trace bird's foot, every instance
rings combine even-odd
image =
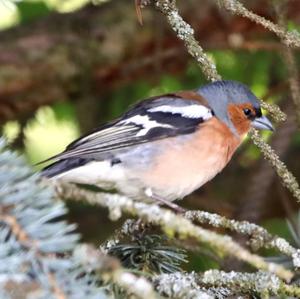
[[[179,214],[182,214],[186,212],[186,209],[185,209],[174,203],[165,199],[164,198],[159,196],[155,194],[154,195],[152,191],[149,187],[147,190],[146,188],[145,194],[150,198],[156,201],[161,204],[166,206],[170,208],[175,212]]]

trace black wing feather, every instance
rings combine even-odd
[[[194,100],[190,100],[173,94],[169,94],[158,97],[150,98],[139,103],[134,106],[120,118],[101,127],[85,135],[68,145],[65,151],[47,160],[60,160],[74,159],[81,164],[82,160],[75,159],[100,160],[114,157],[113,154],[117,151],[147,142],[169,137],[185,134],[189,134],[194,132],[200,124],[204,122],[203,117],[188,117],[184,116],[180,113],[173,113],[166,111],[158,111],[150,112],[151,109],[165,105],[178,105],[175,107],[185,107],[189,105],[203,105]],[[151,126],[147,129],[142,123],[135,121],[134,117],[140,117],[151,122]]]

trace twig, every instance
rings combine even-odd
[[[255,292],[260,294],[262,298],[264,298],[271,294],[276,296],[281,295],[291,296],[299,298],[300,292],[299,286],[293,285],[289,285],[285,283],[273,274],[261,271],[254,273],[227,272],[216,270],[210,270],[203,273],[203,275],[192,273],[181,273],[163,274],[155,277],[153,280],[159,293],[167,295],[173,298],[202,298],[197,296],[202,292],[206,292],[214,298],[218,296],[213,296],[213,292],[218,293],[226,292],[226,298],[236,295]]]
[[[160,294],[169,298],[184,299],[198,299],[203,298],[208,299],[212,299],[216,298],[214,292],[201,287],[198,283],[197,279],[198,275],[194,273],[188,273],[177,272],[170,274],[162,274],[153,278],[153,282],[157,290]],[[225,295],[229,295],[228,293]]]
[[[214,232],[207,230],[193,224],[182,216],[175,214],[169,210],[163,209],[156,205],[151,205],[140,202],[136,202],[124,196],[113,194],[94,192],[88,191],[75,186],[65,185],[60,185],[57,189],[58,196],[65,199],[83,200],[93,205],[98,205],[109,208],[110,214],[115,219],[120,216],[124,212],[133,216],[137,216],[145,222],[154,224],[160,226],[163,231],[169,236],[176,236],[181,239],[185,239],[192,238],[200,242],[208,245],[220,254],[234,256],[238,259],[248,263],[254,267],[260,269],[274,273],[283,279],[288,281],[292,278],[293,274],[281,266],[273,263],[267,263],[264,259],[259,256],[252,254],[235,242],[228,236],[223,236]]]
[[[282,253],[293,258],[293,263],[295,267],[300,267],[300,250],[293,247],[284,239],[277,236],[274,236],[269,233],[264,228],[252,223],[245,221],[240,222],[232,219],[228,219],[219,215],[207,212],[201,211],[189,211],[185,213],[185,217],[195,222],[195,221],[201,224],[208,224],[218,228],[225,228],[230,230],[250,237],[250,242],[253,248],[257,250],[262,247],[276,249]]]
[[[0,213],[0,222],[3,222],[10,227],[11,231],[20,242],[25,245],[26,244],[30,243],[29,242],[29,240],[32,246],[32,243],[27,233],[23,228],[18,222],[15,216],[7,215]]]
[[[288,75],[288,79],[290,90],[291,97],[295,106],[297,120],[300,125],[300,97],[299,76],[293,51],[292,49],[286,46],[286,47],[282,48],[282,52],[283,58],[287,67]],[[283,28],[286,27],[286,2],[284,1],[276,3],[277,2],[273,1],[273,6],[277,15],[278,22]],[[284,42],[284,40],[281,41]]]
[[[270,31],[275,33],[282,41],[286,45],[290,47],[300,47],[300,36],[299,32],[295,31],[288,31],[284,28],[254,13],[243,6],[243,4],[236,0],[218,0],[219,3],[227,10],[235,15],[239,15],[243,17],[247,18],[256,23],[261,25]]]
[[[300,192],[299,185],[296,179],[293,174],[289,171],[284,163],[280,160],[278,156],[275,152],[271,147],[271,146],[264,142],[260,136],[257,130],[253,129],[251,129],[250,136],[255,145],[257,145],[263,154],[265,158],[269,161],[271,165],[276,171],[278,175],[281,179],[284,186],[290,190],[290,191],[294,196],[297,200],[299,203],[300,201]]]
[[[217,287],[224,286],[229,289],[238,287],[239,290],[246,292],[251,292],[255,291],[259,293],[262,298],[269,298],[269,294],[276,295],[285,295],[300,298],[300,290],[299,286],[293,285],[289,285],[280,280],[279,278],[272,274],[261,271],[254,273],[249,273],[227,272],[216,270],[209,270],[204,273],[202,278],[199,279],[199,283],[201,282],[210,287],[215,286]]]
[[[76,249],[74,253],[77,261],[78,261],[87,268],[90,268],[90,270],[95,271],[101,276],[105,283],[111,283],[115,284],[124,290],[125,290],[128,296],[133,295],[137,298],[143,299],[144,298],[154,299],[158,298],[150,282],[143,277],[139,277],[129,272],[121,266],[119,260],[113,257],[107,255],[99,250],[98,250],[91,245],[84,244],[79,246]]]
[[[286,121],[287,117],[287,115],[275,104],[268,103],[261,100],[260,103],[262,108],[268,111],[273,119],[277,122],[282,122]]]
[[[54,274],[49,272],[47,275],[48,279],[53,291],[53,293],[57,299],[67,299],[67,298],[62,289],[59,287],[57,279],[54,275]]]
[[[203,72],[208,79],[213,81],[221,79],[221,76],[216,72],[216,67],[203,50],[197,41],[194,36],[194,31],[190,25],[183,20],[179,13],[178,9],[176,5],[176,1],[172,0],[159,0],[155,2],[156,7],[165,15],[172,28],[176,33],[179,38],[184,41],[186,47],[190,55],[196,59],[200,66]]]
[[[300,123],[300,83],[298,80],[299,76],[298,71],[296,65],[295,56],[294,58],[293,50],[287,47],[283,50],[283,52],[282,53],[288,69],[289,77],[288,79],[290,88],[291,97],[295,106],[295,111],[298,123],[299,125]]]

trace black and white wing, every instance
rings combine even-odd
[[[77,158],[85,160],[101,160],[113,158],[115,151],[125,150],[129,150],[132,146],[164,138],[193,133],[199,125],[212,117],[213,113],[202,98],[194,92],[192,97],[191,93],[185,94],[169,94],[142,101],[134,106],[120,118],[113,122],[109,123],[98,129],[74,141],[67,147],[65,151],[49,159],[59,161]]]

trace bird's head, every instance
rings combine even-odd
[[[246,85],[235,81],[223,80],[225,81],[217,81],[206,85],[197,90],[200,95],[205,98],[215,114],[215,116],[227,125],[235,134],[242,135],[248,132],[251,127],[264,130],[273,130],[272,124],[268,118],[262,114],[259,101]]]

